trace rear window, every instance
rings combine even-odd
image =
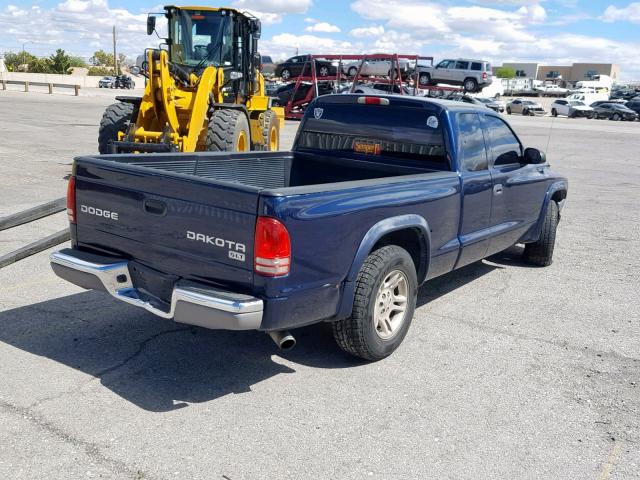
[[[444,136],[439,114],[436,109],[404,106],[395,108],[391,105],[362,105],[351,103],[321,103],[307,113],[297,144],[297,149],[310,149],[330,152],[337,156],[364,157],[370,160],[383,157],[428,162],[434,169],[450,169],[445,152]]]
[[[482,67],[482,64],[479,62],[472,62],[471,65],[471,70],[477,71],[481,71]]]

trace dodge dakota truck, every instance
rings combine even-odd
[[[71,247],[51,254],[51,266],[58,276],[84,288],[99,290],[167,319],[213,329],[266,331],[282,349],[296,344],[288,329],[329,321],[338,345],[345,351],[368,360],[378,360],[392,353],[404,339],[413,317],[419,284],[522,242],[524,261],[540,266],[551,264],[557,225],[567,195],[568,181],[551,170],[542,151],[525,147],[508,123],[492,110],[468,104],[407,96],[329,95],[315,99],[302,120],[291,152],[93,155],[76,158],[68,187],[67,209],[71,232]]]

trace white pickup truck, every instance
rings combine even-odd
[[[557,85],[541,85],[534,87],[534,91],[543,96],[566,96],[569,90],[562,88]]]

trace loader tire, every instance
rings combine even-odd
[[[279,121],[274,111],[269,110],[264,113],[263,144],[263,150],[268,151],[275,151],[279,150]]]
[[[206,141],[206,151],[249,151],[251,144],[250,130],[247,118],[243,111],[232,109],[219,109],[212,112],[209,120]]]
[[[99,126],[98,143],[98,149],[100,154],[105,154],[110,153],[109,144],[113,141],[118,141],[118,132],[126,132],[132,118],[134,110],[134,105],[130,103],[118,102],[107,107],[104,113]]]

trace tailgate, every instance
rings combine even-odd
[[[77,227],[76,238],[78,246],[98,250],[133,260],[162,273],[198,281],[205,281],[223,285],[239,285],[250,287],[253,276],[253,245],[259,188],[219,182],[176,173],[156,171],[144,167],[96,158],[84,157],[76,160],[76,195]]]

